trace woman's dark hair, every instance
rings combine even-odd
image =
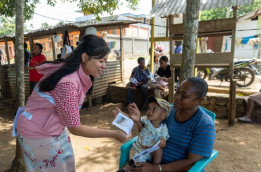
[[[145,61],[145,58],[143,57],[139,57],[137,61],[139,64],[141,61]]]
[[[199,77],[190,77],[192,78],[188,78],[187,81],[189,82],[196,88],[198,97],[199,98],[205,97],[208,91],[208,86],[207,82],[203,79]]]
[[[163,56],[160,58],[160,62],[161,60],[167,62],[168,62],[168,57],[167,56]]]
[[[63,62],[64,64],[60,69],[56,71],[46,78],[41,81],[39,85],[39,90],[43,92],[53,90],[57,84],[63,77],[72,73],[76,71],[80,66],[82,59],[82,54],[85,53],[88,55],[89,60],[93,58],[94,59],[101,59],[105,57],[110,51],[110,49],[107,45],[103,38],[93,35],[86,35],[81,38],[81,39],[77,47],[69,56],[64,59],[58,59],[52,62],[44,62],[47,63],[51,63],[55,64]],[[90,76],[92,80],[93,80],[93,76]]]
[[[33,45],[37,45],[41,51],[42,53],[43,47],[40,43],[36,43]]]

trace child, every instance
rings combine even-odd
[[[129,113],[129,117],[135,122],[137,126],[139,131],[139,135],[137,140],[132,146],[132,150],[134,155],[136,155],[142,152],[142,151],[152,147],[153,146],[160,140],[161,140],[160,144],[159,145],[160,148],[164,148],[166,144],[166,140],[169,138],[168,131],[166,124],[163,124],[162,121],[166,119],[169,115],[170,111],[170,106],[168,102],[166,100],[162,99],[158,99],[153,96],[149,96],[148,98],[148,102],[149,104],[148,109],[146,113],[146,116],[140,117],[140,113],[135,103],[129,105],[128,107]],[[162,153],[162,149],[158,149],[158,150],[154,152],[151,154],[146,154],[140,157],[135,163],[139,162],[143,162],[152,161],[154,165],[155,164],[159,164],[161,161]],[[118,108],[114,113],[115,114],[120,111],[119,110]],[[126,166],[124,169],[128,169]]]

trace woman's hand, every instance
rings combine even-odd
[[[134,103],[130,104],[128,106],[129,115],[132,120],[136,122],[139,122],[140,120],[140,112],[136,104]]]
[[[128,134],[130,135],[126,135],[126,134],[124,131],[120,130],[115,130],[116,134],[115,132],[115,139],[120,140],[118,141],[124,142],[129,141],[131,139],[132,133]]]
[[[133,170],[133,171],[138,172],[158,172],[159,170],[159,169],[158,165],[154,164],[146,163],[137,163],[136,165],[140,166],[139,167],[135,167]]]
[[[125,116],[129,117],[129,115],[123,112],[117,107],[116,106],[115,110],[113,110],[114,117],[115,117],[120,113],[124,114]]]

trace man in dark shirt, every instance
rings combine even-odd
[[[168,58],[165,56],[161,56],[165,59],[164,60],[162,59],[161,58],[160,65],[160,66],[157,72],[157,75],[161,77],[170,78],[171,76],[171,74],[170,65],[166,64],[162,64],[165,62],[166,63],[169,61],[164,61],[166,59],[164,57]],[[165,65],[164,67],[160,67],[164,65]]]
[[[155,97],[159,98],[166,97],[168,94],[168,82],[171,76],[171,74],[170,65],[166,64],[168,63],[168,57],[166,56],[162,56],[160,59],[160,66],[158,70],[155,78],[157,79],[156,83],[150,82],[147,84],[151,87],[154,88],[154,93]]]

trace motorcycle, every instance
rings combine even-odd
[[[240,87],[246,87],[250,85],[254,82],[255,78],[255,74],[261,75],[260,74],[260,72],[255,68],[253,64],[257,63],[255,59],[250,59],[252,60],[239,60],[234,62],[234,74],[233,78],[236,79],[237,79],[237,86]],[[230,81],[230,72],[228,68],[198,68],[197,72],[197,76],[200,77],[204,79],[208,76],[209,76],[209,80],[213,80],[216,79],[221,81],[222,83],[225,79],[225,81]]]

